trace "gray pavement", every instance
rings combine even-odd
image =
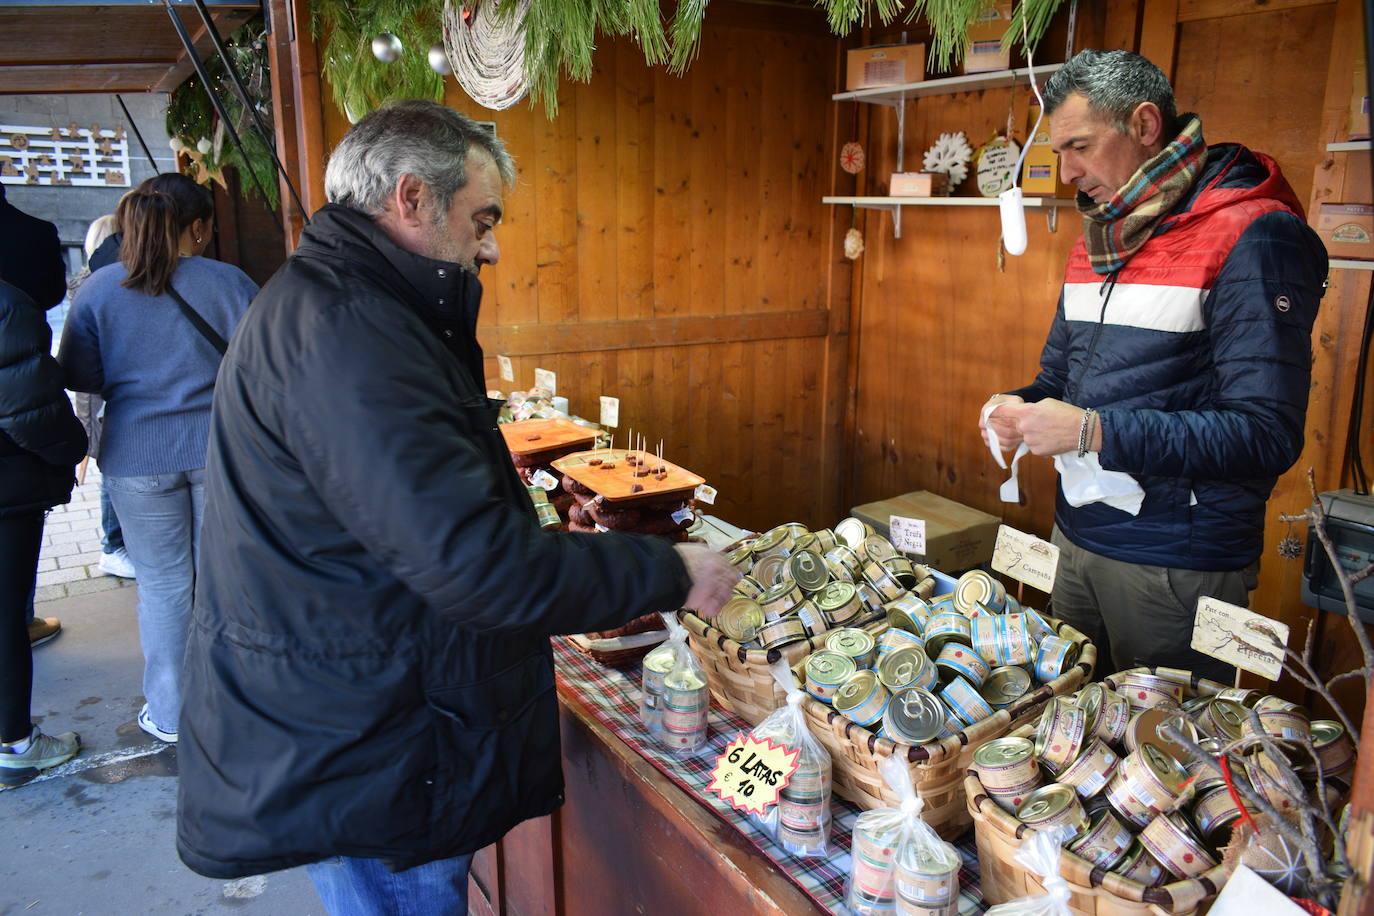
[[[48,732],[78,731],[85,747],[77,758],[21,787],[0,792],[0,816],[5,838],[0,857],[0,915],[200,914],[237,910],[247,913],[298,916],[323,913],[323,908],[302,869],[231,881],[205,879],[186,869],[175,854],[176,750],[144,734],[134,721],[141,704],[142,661],[136,619],[137,584],[100,574],[99,472],[92,470],[70,504],[53,511],[46,527],[36,609],[38,615],[61,618],[62,634],[34,651],[34,719]]]

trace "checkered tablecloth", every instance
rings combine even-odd
[[[553,642],[559,684],[579,702],[594,718],[694,798],[737,829],[817,904],[833,913],[848,914],[843,902],[845,882],[850,869],[850,837],[859,808],[837,797],[832,800],[833,828],[831,838],[835,850],[824,859],[796,858],[775,844],[753,821],[706,789],[715,760],[723,753],[727,744],[751,726],[743,719],[712,704],[708,716],[709,738],[708,746],[693,756],[677,757],[654,743],[639,721],[640,667],[618,669],[604,667],[575,650],[564,640],[556,637]],[[969,916],[983,910],[975,848],[971,834],[956,845],[964,863],[961,872],[961,916]]]

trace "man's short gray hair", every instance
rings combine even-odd
[[[441,210],[447,211],[454,193],[467,183],[467,156],[474,147],[490,153],[507,188],[515,182],[515,163],[493,130],[452,109],[428,100],[405,100],[388,103],[364,117],[350,129],[329,158],[325,176],[325,191],[329,201],[378,217],[385,209],[387,200],[404,174],[412,174],[430,188]]]
[[[1053,74],[1044,87],[1045,115],[1051,114],[1073,93],[1084,95],[1093,113],[1112,122],[1120,132],[1127,132],[1130,116],[1141,103],[1149,101],[1158,107],[1163,117],[1166,141],[1177,131],[1177,114],[1173,91],[1166,75],[1154,64],[1139,54],[1123,50],[1100,51],[1088,49],[1078,53]]]

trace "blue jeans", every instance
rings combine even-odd
[[[105,480],[102,476],[100,492],[101,523],[103,532],[102,541],[102,549],[105,554],[111,554],[117,552],[125,547],[120,521],[110,499]]]
[[[389,872],[379,859],[338,857],[309,865],[305,867],[330,916],[466,916],[468,875],[472,854],[432,862],[399,872]]]
[[[138,571],[138,613],[141,644],[145,660],[143,685],[150,716],[160,730],[177,732],[181,706],[180,679],[191,614],[204,501],[203,492],[204,468],[188,471],[146,476],[106,476],[105,481],[113,504],[121,520],[127,552]]]

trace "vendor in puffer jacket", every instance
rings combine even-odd
[[[1052,541],[1062,549],[1052,596],[1053,612],[1092,637],[1117,669],[1139,664],[1170,665],[1229,683],[1235,669],[1190,648],[1197,600],[1208,595],[1244,607],[1256,580],[1267,499],[1277,479],[1302,452],[1311,363],[1310,337],[1327,271],[1327,254],[1274,160],[1235,144],[1205,145],[1200,117],[1176,114],[1172,88],[1160,69],[1133,52],[1085,50],[1056,72],[1045,87],[1045,108],[1063,179],[1076,184],[1085,233],[1069,258],[1057,312],[1033,384],[989,399],[996,404],[985,423],[1006,449],[1025,443],[1035,455],[1094,455],[1104,470],[1130,474],[1145,494],[1136,514],[1098,501],[1072,506],[1060,485]]]

